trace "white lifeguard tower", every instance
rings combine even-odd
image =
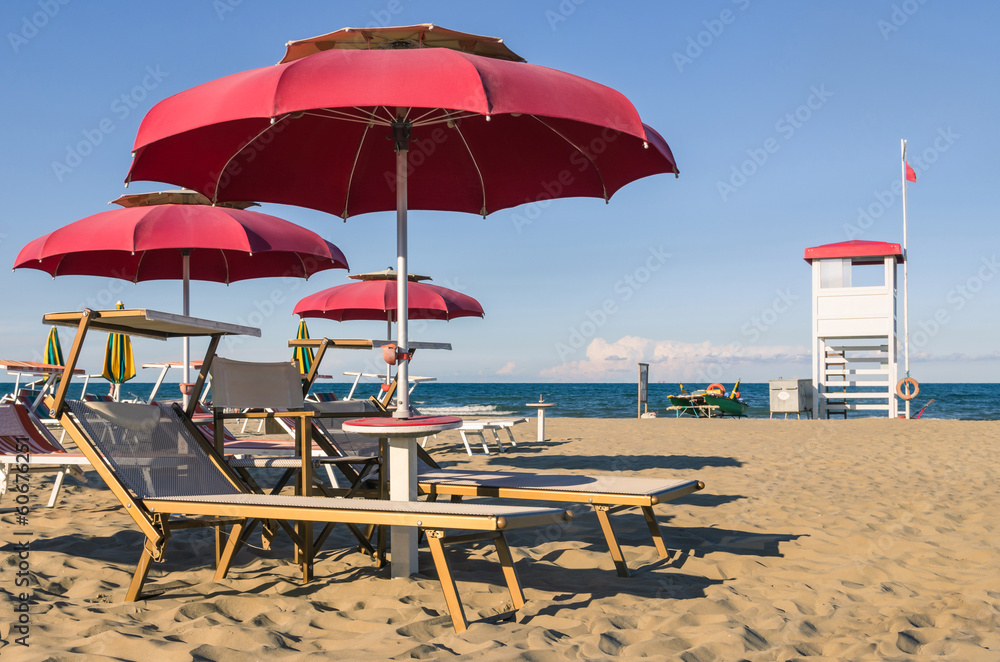
[[[828,418],[834,415],[847,416],[848,411],[883,411],[889,419],[898,416],[895,387],[897,380],[897,358],[896,317],[897,265],[905,259],[900,244],[855,240],[805,249],[804,259],[812,265],[812,299],[813,415],[817,418]]]

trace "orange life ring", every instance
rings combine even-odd
[[[709,385],[707,389],[706,388],[706,393],[709,393],[716,389],[719,393],[719,395],[723,395],[725,393],[725,389],[723,385],[716,383],[712,383],[714,384]]]
[[[918,381],[910,377],[906,377],[899,381],[896,386],[896,392],[897,396],[904,400],[911,400],[917,396],[920,390]],[[908,385],[912,387],[912,391],[907,391],[904,387]]]

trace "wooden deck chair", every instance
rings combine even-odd
[[[9,490],[19,494],[28,487],[27,476],[17,478],[25,472],[57,472],[46,507],[53,507],[57,500],[65,476],[69,474],[85,482],[83,470],[89,467],[89,461],[81,453],[68,453],[28,407],[20,403],[0,404],[0,497]]]
[[[580,475],[548,472],[544,473],[482,471],[442,469],[425,450],[418,445],[418,490],[434,501],[440,496],[448,496],[455,502],[471,496],[593,505],[619,576],[628,577],[630,573],[612,524],[611,515],[632,508],[640,508],[660,558],[667,558],[671,556],[652,507],[705,488],[703,481],[688,479],[664,479],[615,475]],[[341,454],[369,455],[378,452],[370,439],[328,430],[330,444]],[[333,406],[329,403],[310,405],[321,409]],[[316,422],[322,426],[330,425],[324,420]]]
[[[467,628],[467,621],[444,551],[445,545],[490,540],[495,545],[515,610],[525,604],[504,532],[516,528],[547,525],[571,520],[571,514],[560,509],[383,501],[301,496],[275,496],[251,494],[212,446],[207,443],[176,404],[171,407],[139,404],[67,402],[60,420],[147,538],[136,571],[126,594],[126,601],[139,600],[152,562],[163,560],[172,530],[229,523],[234,526],[219,560],[215,580],[224,579],[243,540],[242,532],[253,519],[341,523],[416,526],[424,530],[455,630],[459,633]],[[311,538],[296,539],[303,566],[312,564]],[[175,515],[206,517],[211,519],[177,520]],[[453,536],[446,534],[451,530],[468,530],[474,533]],[[307,582],[312,574],[304,572]]]

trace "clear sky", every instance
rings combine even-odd
[[[805,247],[854,239],[902,241],[902,203],[891,187],[900,180],[900,138],[906,138],[918,179],[908,194],[912,373],[920,381],[999,381],[1000,237],[992,192],[996,186],[1000,6],[993,3],[922,0],[864,0],[830,3],[743,0],[690,3],[574,0],[480,2],[191,0],[157,1],[8,0],[0,5],[2,116],[0,262],[9,266],[27,241],[105,208],[121,193],[139,120],[156,101],[211,79],[279,61],[286,42],[349,26],[433,24],[500,38],[530,62],[571,72],[621,90],[672,148],[682,175],[649,177],[625,187],[609,203],[583,198],[498,212],[488,217],[427,212],[410,213],[410,269],[480,299],[487,318],[412,324],[413,339],[452,342],[454,351],[418,353],[410,372],[450,381],[634,381],[637,361],[649,361],[652,381],[750,381],[809,376],[810,270],[802,258]],[[87,277],[51,278],[37,270],[0,274],[5,314],[0,322],[0,358],[40,359],[47,330],[39,323],[44,312],[114,305],[180,311],[179,282],[130,283]],[[325,272],[305,281],[257,280],[232,285],[192,282],[192,315],[262,326],[263,338],[222,345],[223,356],[260,360],[283,360],[297,324],[290,311],[302,296],[347,281],[343,270]],[[259,209],[311,228],[341,247],[355,272],[382,269],[395,263],[394,214],[366,214],[345,222],[314,211],[268,204]],[[385,324],[312,320],[312,336],[383,338]],[[377,368],[376,353],[341,352],[329,358],[323,372]],[[138,362],[179,359],[179,344],[139,340],[134,348]],[[91,342],[83,367],[97,371],[102,342]],[[173,188],[140,181],[129,192]]]

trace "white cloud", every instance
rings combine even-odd
[[[498,370],[496,374],[501,375],[510,375],[514,373],[515,369],[515,363],[511,361],[511,362],[506,363],[503,367]]]
[[[596,338],[587,346],[585,359],[569,362],[541,371],[540,377],[557,381],[632,381],[638,362],[646,362],[657,379],[674,380],[713,381],[722,377],[733,379],[740,376],[733,373],[754,365],[808,363],[810,356],[808,348],[803,346],[767,346],[715,345],[707,341],[698,343],[667,340],[657,340],[627,336],[611,343],[601,338]]]

